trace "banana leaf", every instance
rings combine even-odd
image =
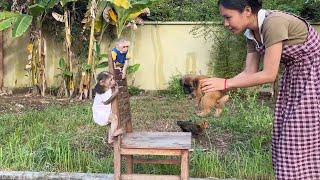
[[[18,37],[25,33],[27,29],[28,29],[31,24],[33,17],[28,15],[22,15],[18,17],[17,20],[13,26],[12,36],[15,38],[16,37]]]
[[[91,65],[87,64],[88,63],[83,63],[82,69],[85,71],[89,71],[91,69]]]
[[[39,4],[34,4],[30,6],[29,5],[29,10],[32,16],[38,16],[45,11],[45,6],[43,6]]]
[[[52,0],[45,6],[47,10],[48,9],[51,9],[52,8],[59,3],[59,0]]]
[[[60,3],[62,6],[63,8],[67,3],[71,2],[74,2],[78,0],[61,0]]]
[[[109,15],[113,21],[114,22],[117,24],[117,33],[118,37],[120,37],[124,28],[126,23],[129,22],[139,16],[142,12],[142,10],[149,6],[154,2],[158,0],[149,0],[131,1],[131,3],[130,8],[125,8],[122,6],[125,1],[126,3],[126,0],[120,1],[123,3],[121,3],[114,0],[108,0],[108,1],[113,3],[113,7],[117,16],[113,15],[113,11],[111,10],[108,11]]]
[[[101,54],[100,53],[99,58],[103,59],[101,58],[108,58],[108,54]]]
[[[59,62],[59,66],[61,69],[65,69],[65,62],[64,58],[60,58]]]
[[[132,3],[132,8],[130,10],[130,14],[133,14],[138,12],[145,8],[150,6],[153,3],[157,1],[158,0],[140,0],[142,1],[137,1]]]
[[[40,0],[36,1],[35,5],[36,4],[40,5],[44,7],[48,5],[47,4],[52,0]]]
[[[107,1],[100,1],[97,6],[95,11],[96,13],[95,12],[96,18],[96,19],[100,19],[100,17],[102,14],[107,5]]]
[[[100,19],[96,19],[95,22],[95,28],[94,26],[95,32],[99,33],[101,31],[102,27],[102,20]]]
[[[125,9],[129,9],[131,6],[129,1],[127,0],[107,0],[117,6],[121,7]]]
[[[8,28],[12,26],[12,24],[16,19],[16,17],[13,17],[6,19],[0,22],[0,31],[1,31]]]
[[[104,62],[102,62],[95,67],[97,68],[104,68],[108,67],[108,62],[106,61]]]
[[[72,72],[68,71],[69,70],[64,70],[63,74],[70,77],[73,75]]]
[[[2,11],[4,12],[0,12],[0,21],[6,19],[13,17],[16,17],[20,15],[20,13],[11,12],[7,11]]]
[[[140,65],[141,64],[133,64],[135,65],[128,66],[128,74],[133,74],[134,73],[139,69]]]
[[[117,17],[113,10],[111,9],[109,9],[108,12],[111,19],[116,23],[118,22]]]

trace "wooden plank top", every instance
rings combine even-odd
[[[191,149],[191,133],[189,132],[134,132],[132,133],[127,133],[122,136],[121,143],[121,147],[126,148],[135,148],[140,149],[144,148],[157,149]]]

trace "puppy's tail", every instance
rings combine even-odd
[[[219,99],[217,101],[218,104],[221,108],[229,99],[229,95],[225,95],[223,96]]]

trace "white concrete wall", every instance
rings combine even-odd
[[[195,23],[173,22],[171,23],[153,23],[140,26],[137,31],[126,30],[124,36],[131,40],[131,44],[130,51],[132,55],[131,65],[137,63],[141,64],[140,68],[135,74],[135,85],[146,90],[158,90],[166,88],[171,76],[179,73],[183,74],[192,72],[204,74],[208,73],[208,64],[211,58],[211,49],[213,42],[207,42],[201,37],[198,38],[189,33],[196,24]],[[4,87],[15,88],[28,87],[30,82],[24,67],[28,62],[26,49],[28,42],[28,35],[15,39],[11,39],[11,30],[5,32],[4,55],[4,64],[5,68],[4,83]],[[47,37],[46,44],[47,44],[46,61],[47,81],[49,86],[53,86],[58,87],[59,80],[53,76],[59,73],[58,66],[59,59],[65,55],[62,43],[58,43],[54,38]],[[110,50],[108,47],[110,39],[106,38],[102,43],[101,50],[104,54]],[[320,30],[320,25],[314,25],[319,32]]]

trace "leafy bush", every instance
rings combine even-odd
[[[133,85],[129,85],[128,88],[129,94],[132,96],[136,96],[140,94],[140,92],[144,91],[138,87]]]
[[[309,0],[309,3],[306,3],[304,8],[301,13],[301,16],[307,20],[314,21],[318,21],[319,23],[320,19],[320,10],[319,12],[320,6],[320,1],[311,1]]]
[[[151,15],[148,17],[144,17],[144,19],[154,21],[219,21],[220,17],[217,5],[217,0],[181,0],[177,1],[167,0],[159,0],[150,6]],[[299,15],[300,15],[308,20],[316,21],[320,21],[320,11],[319,13],[320,1],[318,0],[306,0],[308,1],[300,0],[264,0],[263,3],[263,8],[268,9],[275,9],[293,13]]]
[[[180,80],[182,76],[181,74],[175,74],[177,75],[172,75],[170,78],[169,83],[168,81],[168,86],[167,90],[166,90],[160,93],[163,95],[165,95],[173,97],[180,98],[185,97],[185,95],[183,91],[183,89],[180,84]]]
[[[206,41],[210,41],[214,42],[212,49],[212,58],[208,65],[209,70],[208,74],[218,77],[225,77],[229,78],[234,76],[242,71],[243,69],[246,56],[246,42],[244,36],[235,35],[225,28],[216,24],[211,25],[203,25],[195,26],[192,31],[193,35],[198,36],[202,36]]]
[[[217,5],[217,0],[181,0],[177,1],[167,0],[159,0],[150,6],[151,15],[147,17],[147,20],[156,21],[211,21],[216,20],[218,16]]]
[[[9,11],[10,9],[11,4],[12,6],[12,2],[8,1],[3,1],[1,2],[0,3],[0,11]]]
[[[310,21],[320,21],[320,14],[319,10],[320,6],[320,1],[318,0],[270,0],[266,0],[264,1],[263,2],[263,8],[268,9],[274,9],[289,12],[300,16]]]
[[[217,52],[215,53],[214,62],[213,61],[214,65],[215,66],[211,67],[215,73],[213,74],[218,77],[225,77],[229,78],[234,76],[241,72],[243,69],[244,64],[246,56],[246,44],[244,36],[239,36],[233,35],[229,30],[225,29],[219,34],[221,34],[216,41],[215,47]]]
[[[246,42],[244,36],[240,36],[234,35],[229,31],[225,28],[221,26],[217,28],[217,24],[211,25],[206,24],[194,27],[191,33],[196,36],[202,36],[206,41],[210,41],[214,42],[212,49],[212,58],[209,64],[209,74],[219,77],[232,77],[241,72],[243,69],[246,56]],[[317,10],[320,8],[320,1],[314,1],[310,0],[306,2],[298,0],[291,1],[287,0],[272,0],[268,1],[264,1],[263,8],[268,9],[276,9],[285,11],[300,15],[303,14],[303,17],[309,20],[313,19],[313,20],[317,19],[320,20],[320,11]],[[216,14],[218,13],[218,8],[215,8]]]
[[[274,9],[288,12],[293,13],[299,15],[300,15],[300,13],[304,7],[304,1],[298,0],[269,0],[267,1],[263,1],[263,8],[268,9]]]

